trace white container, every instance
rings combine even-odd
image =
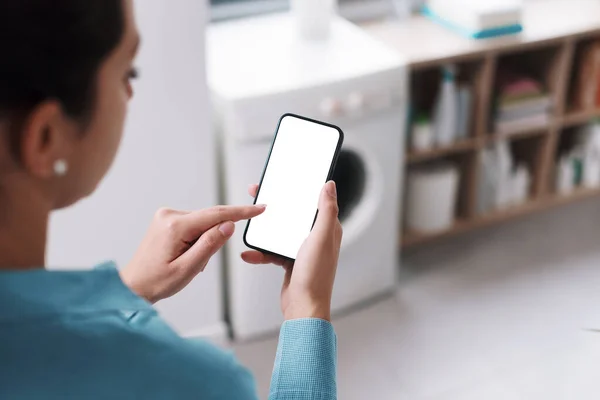
[[[484,214],[491,211],[495,206],[495,201],[497,189],[497,174],[498,170],[495,159],[492,154],[491,150],[485,149],[479,153],[478,161],[480,166],[478,194],[478,214]]]
[[[337,11],[337,0],[291,0],[291,12],[294,14],[298,32],[300,37],[311,40],[324,40],[330,37],[332,20]]]
[[[583,171],[582,184],[585,188],[594,189],[600,187],[600,158],[598,154],[593,155],[586,155],[583,161]]]
[[[575,177],[575,172],[572,161],[570,157],[563,157],[557,164],[556,179],[555,186],[558,193],[562,195],[567,195],[571,193],[574,189]]]
[[[407,211],[406,220],[408,229],[419,232],[434,232],[450,228],[454,222],[459,180],[459,173],[457,168],[450,164],[439,164],[437,165],[418,169],[409,172],[407,178]]]
[[[514,190],[513,189],[513,170],[514,160],[509,145],[507,141],[500,141],[495,144],[493,152],[495,159],[497,171],[496,180],[496,196],[494,205],[496,209],[503,209],[510,206],[512,202]]]
[[[439,146],[448,146],[457,139],[458,102],[458,96],[455,78],[457,68],[453,65],[445,65],[442,70],[442,76],[441,87],[436,100],[434,114],[435,131],[436,141]]]
[[[412,128],[411,139],[411,146],[413,150],[418,151],[425,151],[433,148],[434,144],[434,134],[432,125],[429,123],[415,123]]]
[[[580,141],[583,152],[582,163],[583,161],[582,184],[584,187],[592,189],[600,187],[600,125],[593,123],[583,128],[580,134]]]
[[[501,210],[510,207],[513,190],[513,186],[512,181],[510,176],[501,176],[496,184],[496,195],[494,203],[493,208],[497,210]]]
[[[510,204],[514,206],[520,205],[526,202],[528,198],[529,191],[531,183],[531,176],[526,166],[519,166],[513,175],[512,180],[512,191],[511,195]]]

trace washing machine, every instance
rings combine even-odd
[[[211,25],[208,32],[208,80],[214,106],[215,124],[219,137],[224,201],[228,204],[246,204],[252,201],[247,192],[248,185],[259,182],[280,115],[291,112],[338,125],[345,132],[345,141],[335,172],[344,235],[333,297],[333,313],[338,313],[394,289],[399,265],[399,236],[407,92],[407,66],[398,54],[371,38],[358,27],[340,17],[334,20],[330,38],[320,41],[307,41],[296,34],[292,17],[284,13]],[[242,240],[243,228],[240,224],[226,251],[226,270],[228,318],[236,338],[243,340],[277,330],[282,320],[279,300],[283,271],[275,266],[248,266],[239,257],[246,249]]]

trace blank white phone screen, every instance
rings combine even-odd
[[[257,204],[264,204],[268,207],[264,213],[250,221],[245,238],[248,245],[293,259],[295,259],[302,244],[311,232],[317,210],[320,193],[327,179],[341,136],[337,129],[291,116],[285,116],[281,121],[256,201]]]

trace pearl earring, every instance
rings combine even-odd
[[[68,165],[67,161],[63,159],[60,159],[55,161],[54,166],[53,165],[55,175],[61,177],[66,175],[68,171]]]

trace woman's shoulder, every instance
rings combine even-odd
[[[135,296],[122,285],[113,271],[85,273],[64,273],[6,274],[0,275],[0,285],[4,307],[0,307],[0,398],[181,398],[228,398],[249,398],[235,392],[240,390],[249,391],[253,384],[250,375],[239,365],[231,354],[205,341],[182,338],[161,318],[153,307]]]
[[[239,399],[254,398],[255,388],[254,381],[250,373],[238,363],[233,353],[218,347],[207,341],[199,339],[183,338],[173,331],[155,312],[143,311],[128,319],[128,326],[113,332],[109,338],[114,344],[114,356],[120,360],[120,365],[136,366],[120,373],[128,377],[124,383],[136,380],[140,387],[144,389],[145,398],[158,391],[164,394],[160,398],[170,397],[164,391],[182,398],[186,396],[195,397],[201,393],[204,398],[234,398]]]
[[[43,393],[45,398],[63,398],[75,395],[85,398],[198,398],[245,398],[255,391],[252,376],[237,363],[232,354],[202,340],[181,338],[153,311],[143,311],[131,316],[126,313],[109,313],[91,318],[87,316],[73,317],[68,320],[44,321],[3,329],[0,338],[5,345],[0,351],[0,370],[4,371],[0,376],[0,398],[28,398]],[[35,379],[36,385],[27,384],[27,379]]]

